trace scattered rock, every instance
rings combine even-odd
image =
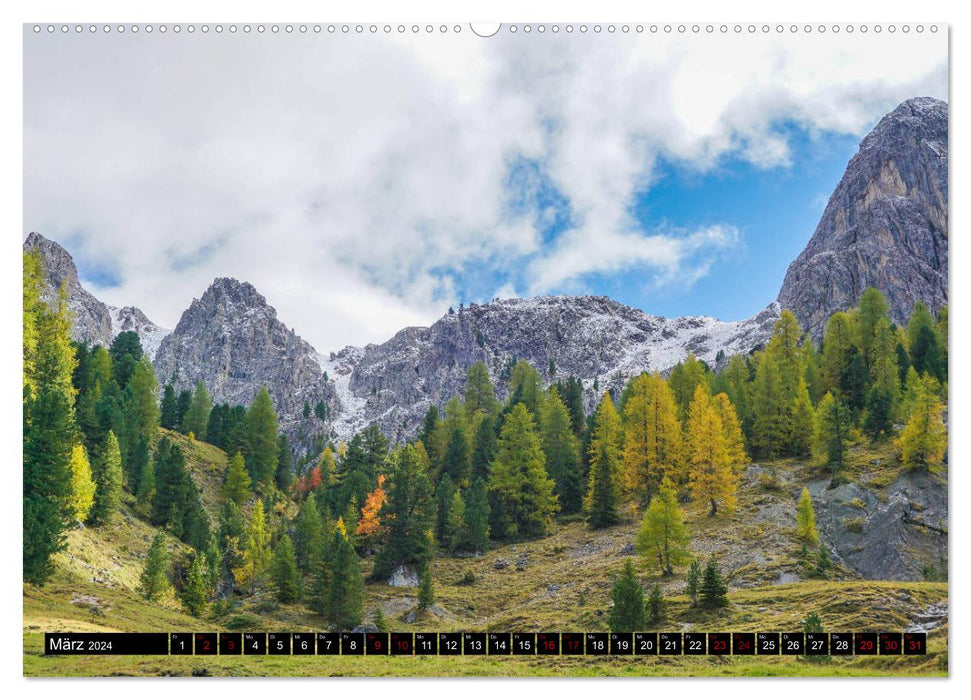
[[[510,563],[507,559],[500,558],[495,561],[493,568],[496,570],[502,570],[508,567]]]
[[[517,558],[516,565],[516,571],[523,571],[529,564],[528,554],[524,553]]]
[[[553,583],[555,584],[549,584],[546,589],[547,593],[552,593],[561,590],[561,586],[557,584]]]
[[[635,554],[635,549],[633,543],[628,543],[620,550],[619,555],[625,555],[629,556]]]
[[[404,566],[399,566],[392,574],[388,581],[388,585],[394,587],[419,587],[419,577],[418,573]]]

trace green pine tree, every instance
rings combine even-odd
[[[594,425],[589,450],[590,463],[589,486],[584,505],[590,527],[601,528],[615,524],[620,521],[617,509],[620,498],[620,475],[622,440],[622,432],[620,420],[609,394],[605,392],[594,416]]]
[[[686,593],[691,600],[691,605],[694,606],[698,605],[702,572],[700,564],[697,560],[693,560],[689,567],[686,577]]]
[[[340,519],[333,535],[331,547],[329,578],[324,613],[333,628],[341,630],[348,630],[360,624],[362,618],[363,584],[361,576],[359,559],[344,530],[343,523]]]
[[[418,606],[420,610],[426,610],[435,603],[435,593],[431,573],[427,567],[420,577],[418,599]]]
[[[95,478],[97,485],[93,506],[89,517],[93,524],[103,524],[110,523],[117,512],[121,502],[123,477],[119,444],[113,432],[109,431],[105,445],[101,451],[101,457],[96,463]]]
[[[298,566],[305,571],[310,571],[315,558],[319,553],[323,545],[324,539],[323,523],[317,506],[315,496],[311,492],[301,505],[294,532],[294,543]]]
[[[205,613],[208,603],[209,592],[207,571],[205,565],[205,558],[203,554],[196,552],[187,577],[184,582],[180,594],[180,599],[185,612],[194,617],[199,618]]]
[[[282,533],[278,540],[274,553],[270,571],[275,597],[280,603],[287,604],[296,602],[300,599],[301,591],[301,582],[293,542],[288,534]]]
[[[729,604],[727,596],[727,586],[714,555],[709,560],[704,570],[699,590],[701,607],[711,609],[724,607]]]
[[[819,536],[816,527],[815,513],[808,487],[804,487],[800,498],[797,507],[796,519],[797,523],[797,536],[804,540],[808,543],[814,545],[818,544]]]
[[[155,537],[147,553],[140,579],[139,591],[147,600],[156,602],[162,599],[170,588],[170,584],[168,576],[169,564],[169,559],[165,544],[165,537],[160,531]]]
[[[203,381],[200,380],[197,384],[188,408],[182,420],[182,432],[186,434],[193,434],[197,440],[205,441],[207,436],[207,430],[212,407],[212,401]]]
[[[496,534],[507,537],[537,537],[546,533],[558,508],[553,481],[549,478],[545,468],[545,459],[532,416],[525,403],[517,403],[508,414],[502,427],[495,459],[490,468],[489,489],[498,512],[494,514],[504,527],[504,531]]]
[[[465,547],[474,552],[482,552],[489,548],[489,533],[490,509],[487,486],[483,478],[479,477],[474,480],[466,495],[465,514],[465,531],[462,538]]]
[[[421,445],[407,445],[395,451],[390,458],[391,468],[386,487],[387,499],[379,512],[379,520],[387,524],[387,539],[375,562],[374,578],[386,580],[400,565],[415,571],[424,571],[433,554],[432,541],[429,535],[435,521],[435,503],[428,474],[428,457]]]
[[[609,629],[614,632],[631,632],[643,629],[645,621],[645,605],[643,591],[637,578],[632,559],[627,558],[621,571],[614,583],[610,595],[613,604],[609,612],[608,623]]]
[[[265,386],[259,390],[246,415],[246,425],[247,433],[246,444],[243,452],[247,469],[254,484],[258,486],[267,486],[271,484],[277,469],[279,454],[279,449],[277,437],[278,422],[272,401]]]
[[[553,386],[541,408],[539,422],[543,450],[546,457],[546,468],[555,485],[555,491],[563,513],[571,513],[579,511],[582,507],[583,495],[580,466],[579,445],[574,433],[567,408],[561,399],[557,389]]]
[[[222,488],[222,495],[225,500],[230,500],[240,505],[244,504],[250,498],[250,489],[251,483],[249,474],[246,469],[244,459],[241,453],[237,452],[230,460]]]
[[[674,488],[670,481],[665,477],[656,496],[652,500],[644,515],[640,528],[635,538],[635,549],[650,562],[656,563],[660,571],[667,575],[671,575],[675,566],[679,566],[687,562],[689,557],[688,545],[689,537],[684,521],[684,515],[678,503]]]
[[[849,431],[851,424],[849,410],[843,402],[834,396],[832,392],[827,392],[820,402],[817,412],[816,453],[821,457],[832,473],[836,474],[844,467],[844,457],[848,447]]]
[[[649,624],[656,626],[660,621],[664,619],[666,606],[661,587],[658,583],[654,583],[650,590],[646,605]]]
[[[446,530],[448,515],[456,489],[450,474],[446,473],[442,475],[435,493],[437,508],[437,514],[435,526],[435,532],[437,540],[444,544],[446,541]]]

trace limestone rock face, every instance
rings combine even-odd
[[[138,333],[143,350],[152,359],[161,341],[170,331],[155,324],[138,308],[131,306],[118,308],[104,304],[84,288],[79,282],[77,269],[72,256],[62,246],[33,231],[23,243],[24,250],[37,252],[40,256],[45,277],[42,298],[49,306],[56,304],[59,291],[63,285],[66,291],[68,306],[73,316],[72,339],[78,342],[107,347],[120,332],[131,331]]]
[[[68,306],[73,316],[72,339],[79,342],[109,346],[114,337],[110,308],[89,293],[79,282],[77,270],[73,258],[63,247],[38,233],[31,232],[23,244],[24,250],[37,252],[40,257],[44,273],[44,287],[41,298],[51,307],[56,305],[59,291],[63,286],[67,295]]]
[[[314,348],[280,321],[275,310],[251,284],[228,278],[217,278],[199,300],[195,299],[181,317],[174,331],[162,341],[155,359],[155,368],[161,384],[172,380],[177,390],[193,388],[200,379],[204,382],[214,401],[248,406],[262,386],[266,386],[279,416],[282,430],[292,434],[303,421],[302,410],[305,400],[312,406],[323,400],[333,413],[341,409],[333,388],[323,376]],[[311,417],[305,426],[311,431],[314,421]]]
[[[430,404],[441,407],[451,396],[462,394],[467,367],[479,361],[485,363],[495,384],[503,384],[515,360],[528,360],[549,382],[575,375],[583,382],[587,410],[591,410],[605,389],[619,389],[629,378],[645,371],[667,371],[691,353],[715,366],[720,350],[725,356],[747,352],[767,341],[780,309],[774,304],[754,317],[738,322],[724,322],[708,317],[669,318],[654,316],[601,296],[550,296],[527,299],[512,299],[465,307],[446,315],[428,328],[405,328],[384,344],[341,350],[322,362],[342,399],[343,410],[334,423],[335,432],[343,437],[375,421],[394,441],[414,437]]]
[[[883,118],[863,140],[831,198],[808,245],[788,269],[778,300],[782,307],[792,309],[802,325],[820,340],[828,317],[836,311],[853,307],[866,287],[873,286],[884,292],[891,306],[891,316],[896,323],[904,323],[915,301],[922,301],[936,311],[948,301],[948,104],[932,98],[909,99]]]

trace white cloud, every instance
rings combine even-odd
[[[532,293],[555,290],[591,274],[637,269],[661,283],[696,279],[739,240],[731,222],[714,222],[696,231],[644,228],[630,216],[631,200],[648,186],[660,156],[703,171],[731,152],[764,168],[789,165],[789,150],[779,120],[796,121],[808,129],[860,134],[884,112],[913,94],[947,95],[945,36],[653,36],[501,35],[484,41],[468,33],[427,36],[37,36],[25,35],[25,225],[63,242],[82,259],[121,271],[120,286],[94,290],[111,303],[137,304],[159,323],[174,325],[180,312],[219,275],[250,280],[280,312],[280,317],[323,351],[348,343],[379,342],[404,325],[430,322],[457,299],[451,269],[484,266],[504,293],[517,289],[517,274]],[[508,209],[507,178],[511,164],[523,159],[540,164],[545,178],[568,200],[574,227],[543,247],[539,230],[550,212]]]

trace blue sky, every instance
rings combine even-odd
[[[866,131],[903,100],[922,94],[947,99],[947,34],[822,34],[580,35],[501,32],[488,40],[470,34],[326,36],[236,36],[31,33],[24,35],[24,232],[35,230],[65,245],[78,262],[82,283],[110,305],[138,305],[152,320],[169,329],[218,276],[251,282],[277,310],[280,318],[323,352],[387,339],[403,327],[432,324],[451,306],[503,297],[558,293],[603,294],[656,315],[709,315],[731,321],[757,313],[776,297],[787,266],[805,246],[832,191]]]
[[[715,224],[727,224],[738,228],[739,243],[713,261],[708,273],[697,279],[656,284],[650,271],[638,266],[614,272],[586,274],[568,284],[552,288],[547,293],[584,293],[604,295],[659,316],[706,315],[731,320],[752,316],[775,299],[789,263],[801,252],[814,230],[829,197],[858,146],[859,136],[828,132],[809,132],[792,123],[776,127],[787,134],[791,162],[766,169],[734,156],[723,158],[712,170],[703,173],[686,164],[667,160],[655,166],[650,186],[635,196],[630,212],[638,227],[647,232],[658,229],[693,230]],[[549,251],[564,231],[574,226],[569,199],[544,177],[535,163],[521,161],[511,166],[507,180],[511,211],[516,212],[532,207],[546,212],[548,219],[540,228],[544,251]],[[511,266],[472,264],[459,269],[445,268],[438,271],[455,279],[455,297],[462,302],[488,302],[494,290],[511,281],[518,290],[528,288],[529,261],[520,259]],[[523,189],[530,190],[529,203],[524,202]]]

